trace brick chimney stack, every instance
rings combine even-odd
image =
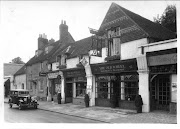
[[[62,20],[60,26],[59,27],[60,33],[60,37],[59,35],[60,40],[66,42],[64,41],[68,41],[68,26],[66,25],[66,21],[64,21]]]
[[[38,50],[42,50],[43,47],[48,44],[47,34],[46,36],[43,32],[43,34],[39,34],[38,43]]]

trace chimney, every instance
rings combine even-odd
[[[68,25],[67,27],[66,22],[65,20],[63,24],[63,20],[62,19],[60,26],[59,25],[60,36],[59,37],[61,41],[66,42],[68,41]]]
[[[43,32],[43,34],[39,34],[38,43],[38,50],[42,50],[43,47],[48,44],[47,34],[46,36]]]

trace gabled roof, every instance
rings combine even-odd
[[[68,59],[69,58],[71,58],[76,57],[80,55],[87,55],[90,49],[91,49],[92,43],[92,38],[90,37],[86,38],[85,38],[81,40],[77,41],[73,43],[68,43],[60,46],[58,50],[53,54],[51,58],[49,58],[48,63],[52,63],[56,61],[56,56],[60,55],[64,55],[65,53],[69,53]]]
[[[152,38],[159,40],[164,40],[176,38],[176,34],[167,29],[162,26],[147,19],[124,8],[120,6],[115,3],[112,3],[99,29],[99,31],[105,31],[111,28],[112,27],[117,27],[119,26],[121,30],[121,41],[122,43],[130,41],[147,37]]]
[[[25,65],[19,69],[14,75],[14,76],[21,75],[26,73],[26,66]]]
[[[4,76],[8,76],[13,75],[22,67],[23,67],[24,64],[20,64],[10,63],[4,63]]]

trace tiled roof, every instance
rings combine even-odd
[[[48,63],[51,63],[55,62],[56,58],[56,56],[65,54],[68,50],[69,55],[68,58],[71,58],[76,57],[80,55],[84,55],[88,54],[89,50],[91,49],[92,43],[92,38],[90,37],[86,38],[85,38],[81,40],[77,41],[73,43],[68,43],[60,46],[58,50],[53,54],[51,58],[49,58]]]
[[[8,76],[13,75],[22,67],[23,67],[24,64],[20,64],[8,63],[4,63],[4,76]]]
[[[42,62],[48,59],[59,47],[61,43],[59,42],[61,41],[56,41],[56,42],[49,44],[47,44],[53,46],[53,49],[47,54],[46,54],[44,49],[46,49],[44,48],[48,46],[46,46],[43,48],[43,52],[38,56],[35,56],[30,59],[26,64],[27,65],[32,65],[33,64]]]
[[[19,69],[14,75],[14,76],[21,75],[26,73],[26,66],[25,65]]]
[[[121,30],[121,41],[122,43],[134,40],[139,39],[146,37],[153,38],[159,40],[164,40],[176,38],[176,34],[167,29],[162,26],[147,19],[142,17],[141,16],[130,11],[120,6],[115,3],[112,3],[101,25],[99,29],[99,31],[104,31],[111,28],[111,27],[115,27],[119,26]]]

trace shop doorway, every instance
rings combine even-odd
[[[73,83],[66,83],[66,87],[65,98],[65,102],[68,103],[72,103],[73,93]]]
[[[168,75],[152,75],[151,78],[151,87],[150,85],[151,91],[150,95],[151,101],[151,111],[156,110],[162,110],[169,111],[170,95],[170,76]]]

